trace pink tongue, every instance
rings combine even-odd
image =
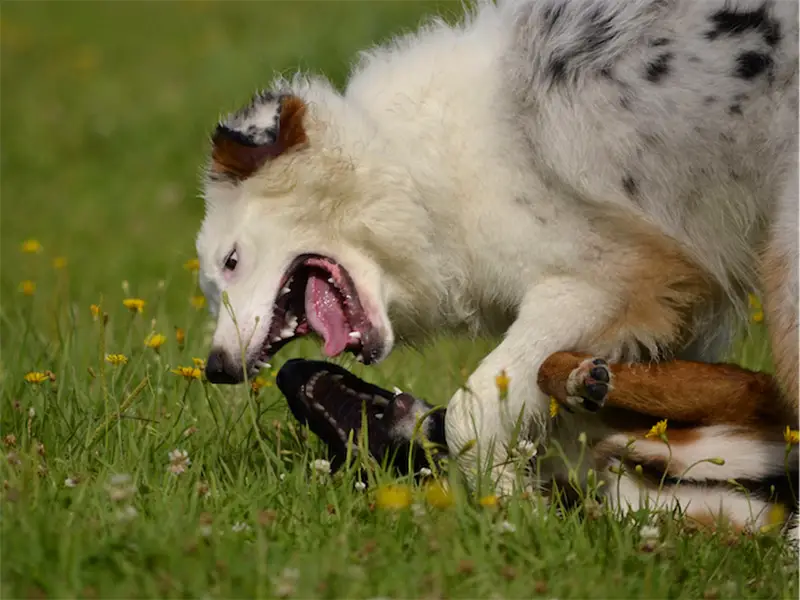
[[[326,279],[315,274],[311,274],[308,280],[305,293],[305,307],[307,320],[312,329],[324,338],[324,351],[327,356],[332,357],[341,353],[346,349],[349,339],[350,330],[338,296],[332,284],[328,283]]]

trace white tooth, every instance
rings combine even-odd
[[[377,413],[375,416],[375,418],[379,420],[383,419],[384,415],[383,413]]]
[[[395,386],[393,389],[395,395],[399,395],[403,393],[402,390]]]
[[[355,339],[361,339],[362,335],[360,332],[356,331],[353,331],[349,333],[349,337]]]
[[[330,276],[327,280],[328,283],[333,284],[334,282],[333,278],[331,277]]]
[[[298,319],[296,316],[289,314],[287,319],[287,323],[289,327],[290,328],[294,331],[297,328],[298,324]]]
[[[282,339],[286,339],[291,337],[295,334],[293,328],[289,327],[285,327],[281,330],[280,334],[280,338]]]
[[[274,336],[272,340],[274,342],[278,342],[282,341],[283,338],[280,336]]]
[[[282,296],[290,292],[291,291],[289,287],[288,286],[281,288],[280,295]]]
[[[356,360],[359,362],[363,363],[364,361],[364,357],[363,355],[359,353],[356,357]]]

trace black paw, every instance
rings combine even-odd
[[[604,405],[608,394],[611,388],[612,375],[607,362],[601,358],[591,358],[583,361],[570,375],[567,381],[567,403],[570,407],[592,413],[599,411]]]

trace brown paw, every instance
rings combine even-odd
[[[575,369],[570,374],[567,381],[567,403],[570,407],[588,412],[596,412],[604,406],[608,394],[611,388],[612,375],[607,362],[601,358],[591,358],[585,360]]]

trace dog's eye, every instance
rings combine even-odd
[[[235,270],[238,263],[238,258],[237,251],[233,250],[226,258],[224,264],[225,269],[231,271]]]

